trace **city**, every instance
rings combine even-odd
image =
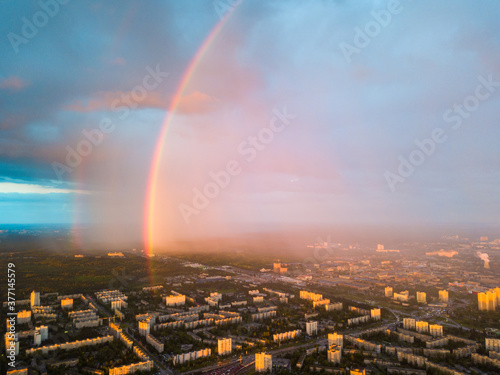
[[[63,294],[57,290],[42,293],[36,289],[16,302],[17,321],[7,320],[5,339],[7,358],[11,352],[22,367],[7,374],[28,374],[28,368],[47,374],[87,373],[94,374],[158,373],[163,374],[239,374],[270,372],[283,374],[324,372],[338,374],[472,374],[486,374],[500,372],[500,279],[498,275],[500,240],[481,237],[474,241],[453,236],[434,243],[418,244],[402,244],[396,249],[387,249],[381,244],[371,247],[345,243],[316,242],[308,246],[313,257],[322,254],[321,263],[307,263],[308,260],[270,263],[264,269],[249,259],[246,266],[201,264],[198,259],[211,258],[200,253],[194,261],[185,260],[190,256],[147,256],[137,250],[101,254],[75,254],[71,262],[106,257],[117,267],[127,259],[148,259],[177,269],[177,275],[162,277],[162,284],[143,286],[125,272],[115,274],[107,284],[118,289],[82,290],[78,293]],[[13,264],[18,263],[12,252],[7,258]],[[8,315],[9,303],[4,301],[3,311]],[[422,255],[417,254],[416,248],[424,249]],[[245,253],[239,256],[245,262]]]

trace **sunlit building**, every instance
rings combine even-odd
[[[230,354],[232,351],[232,339],[230,338],[226,338],[228,339],[219,339],[218,342],[218,353],[219,355],[223,355]]]
[[[416,294],[417,302],[420,303],[426,303],[426,293],[424,292],[417,292]]]
[[[165,302],[166,306],[177,306],[184,305],[186,300],[186,296],[184,295],[178,294],[180,295],[174,295],[166,296],[165,298]]]
[[[440,290],[439,293],[439,300],[445,303],[448,303],[449,299],[449,294],[447,290]]]
[[[61,308],[64,309],[73,309],[73,299],[71,298],[63,298],[65,299],[61,299]]]
[[[398,293],[394,293],[393,296],[394,300],[400,301],[403,302],[407,302],[409,298],[409,292],[408,290]]]
[[[273,355],[262,352],[263,353],[256,353],[255,356],[255,371],[257,372],[261,372],[272,371],[272,356]]]
[[[344,346],[343,345],[343,335],[342,335],[335,332],[334,333],[328,334],[328,346],[336,345],[340,347]]]
[[[388,285],[385,289],[385,297],[390,298],[393,296],[393,288],[389,286]]]
[[[40,293],[38,292],[32,291],[30,298],[31,307],[33,308],[35,306],[40,306]]]
[[[432,324],[430,325],[429,326],[429,332],[431,336],[435,337],[439,337],[443,336],[443,327],[442,325]]]
[[[341,362],[342,356],[342,349],[341,347],[336,345],[331,345],[333,346],[330,346],[327,352],[327,357],[328,361],[335,364],[339,364]]]
[[[429,323],[424,321],[417,321],[416,324],[416,331],[420,333],[428,333],[429,331]]]

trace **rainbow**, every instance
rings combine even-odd
[[[232,7],[210,32],[203,42],[190,62],[178,86],[168,109],[167,115],[163,123],[155,149],[152,160],[150,172],[147,187],[144,216],[143,237],[145,254],[148,256],[153,254],[153,237],[156,199],[158,188],[158,182],[159,168],[163,155],[165,141],[169,127],[173,120],[177,108],[183,93],[204,56],[229,19],[241,2],[238,2],[237,5]]]

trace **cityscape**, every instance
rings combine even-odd
[[[0,20],[0,265],[2,269],[0,373],[10,375],[426,375],[500,375],[500,86],[500,3],[494,1],[330,0],[33,0],[3,0]]]

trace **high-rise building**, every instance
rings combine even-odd
[[[426,303],[426,293],[424,292],[417,292],[416,294],[418,304],[419,303]]]
[[[255,356],[255,371],[257,372],[261,372],[272,371],[272,356],[273,355],[262,352],[263,353],[256,353]]]
[[[260,353],[255,353],[255,372],[259,372],[272,371],[273,365],[273,358],[272,354]]]
[[[428,322],[422,321],[417,321],[416,324],[416,328],[417,332],[422,333],[428,333],[429,331],[429,326]]]
[[[61,299],[61,308],[64,309],[73,309],[73,299],[71,298],[63,298],[65,299]]]
[[[340,347],[344,346],[343,345],[343,335],[339,334],[338,335],[335,331],[334,333],[328,334],[328,346],[336,345]]]
[[[411,330],[415,330],[416,328],[416,320],[412,318],[405,318],[404,317],[403,322],[404,329]]]
[[[487,291],[486,294],[488,307],[488,311],[494,311],[496,310],[497,302],[496,293],[493,291]]]
[[[431,336],[435,337],[439,337],[443,336],[443,327],[442,325],[432,324],[430,325],[429,326],[429,332]]]
[[[318,322],[316,321],[309,321],[311,322],[306,322],[306,331],[307,335],[312,336],[317,334],[318,328]]]
[[[219,355],[223,355],[230,354],[232,351],[232,339],[230,338],[226,339],[219,339],[218,342],[218,353]]]
[[[139,334],[142,336],[147,336],[150,332],[150,321],[148,320],[142,320],[138,322],[139,328]]]
[[[331,345],[333,346],[329,346],[329,348],[327,352],[327,357],[328,361],[333,363],[338,365],[341,361],[342,357],[342,349],[341,347],[336,345]]]
[[[393,296],[393,288],[389,286],[388,285],[385,289],[385,297],[390,298]]]
[[[381,320],[381,310],[380,308],[370,309],[370,315],[372,319],[377,320]]]
[[[497,294],[497,290],[500,290],[500,288],[496,288],[495,290],[491,290],[484,293],[478,293],[478,309],[481,311],[495,311],[498,304],[497,301],[498,301]]]
[[[38,292],[32,291],[31,296],[30,295],[31,308],[33,308],[35,306],[40,306],[40,293]]]
[[[398,293],[394,293],[393,296],[394,300],[400,301],[403,302],[407,302],[409,298],[409,292],[408,290]]]
[[[439,300],[445,303],[448,303],[449,299],[449,295],[447,290],[440,290],[439,293]]]

